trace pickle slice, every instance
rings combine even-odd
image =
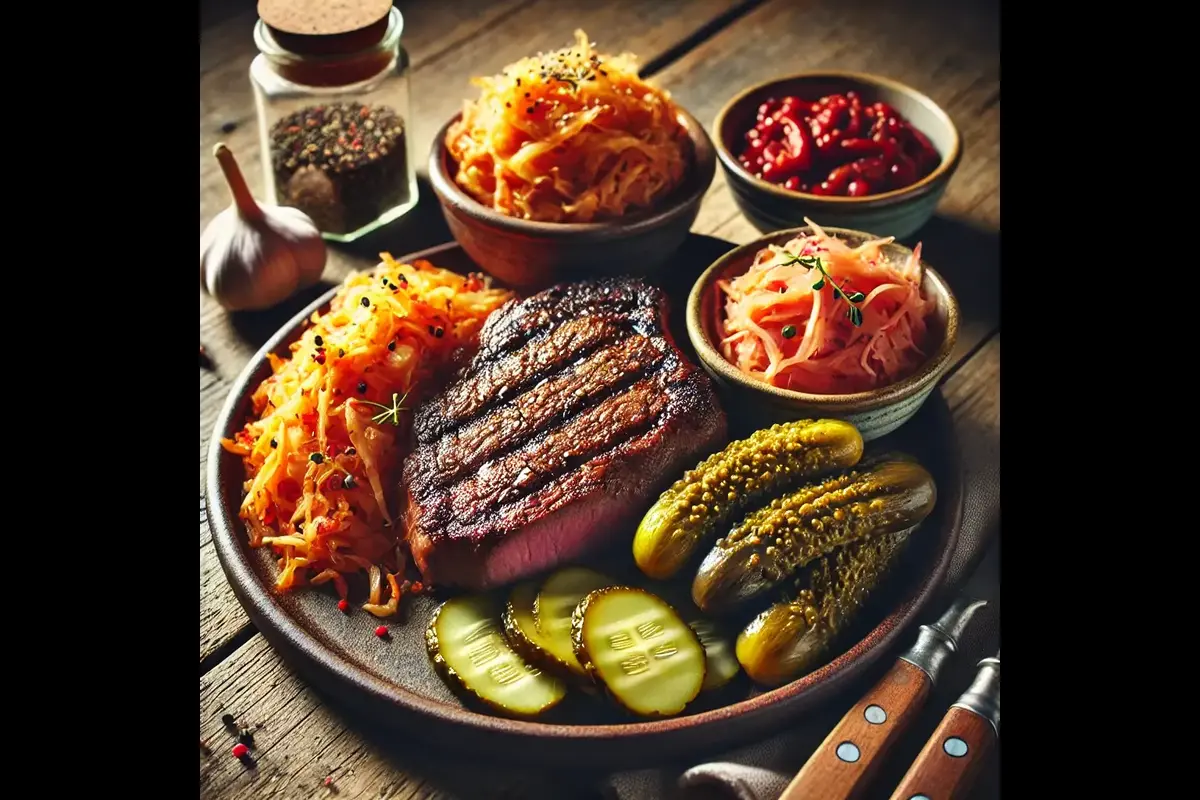
[[[593,570],[581,567],[569,567],[557,571],[548,577],[542,585],[534,602],[533,615],[538,630],[542,635],[545,649],[554,662],[578,676],[586,677],[587,673],[577,659],[572,647],[571,636],[572,614],[579,603],[591,592],[613,584],[609,578]]]
[[[709,691],[723,687],[740,672],[741,666],[737,659],[734,647],[730,639],[711,621],[704,619],[692,620],[690,625],[704,648],[706,659],[706,672],[702,691]]]
[[[503,629],[506,637],[515,651],[529,662],[542,666],[557,667],[567,670],[567,665],[562,663],[551,653],[547,638],[538,627],[534,614],[534,606],[539,592],[540,584],[536,581],[526,581],[515,586],[510,592],[502,618]]]
[[[605,687],[610,695],[627,710],[642,716],[667,716],[679,713],[699,694],[706,677],[706,654],[698,636],[665,601],[641,589],[619,586],[600,589],[589,594],[576,608],[572,621],[572,642],[576,656],[587,671]]]
[[[537,716],[558,704],[566,695],[568,689],[562,681],[527,664],[509,645],[501,631],[499,603],[488,595],[467,595],[450,599],[438,608],[426,629],[425,640],[431,660],[449,681],[498,711],[518,717]]]

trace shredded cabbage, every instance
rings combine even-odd
[[[595,52],[585,33],[577,29],[575,46],[523,59],[507,67],[500,75],[473,80],[482,89],[478,101],[465,101],[462,119],[448,130],[445,144],[457,163],[456,182],[476,200],[504,214],[534,221],[586,222],[612,218],[650,207],[681,184],[690,161],[690,142],[669,94],[640,80],[634,55],[602,56]]]
[[[248,525],[251,547],[271,546],[279,557],[278,590],[333,581],[341,598],[348,597],[345,575],[366,570],[370,576],[370,596],[363,608],[380,617],[397,611],[400,591],[395,577],[406,565],[393,525],[399,466],[408,444],[408,412],[431,384],[434,371],[462,347],[474,345],[485,318],[513,295],[507,291],[490,288],[480,274],[464,276],[421,261],[401,265],[385,252],[377,268],[349,276],[325,313],[316,313],[285,359],[270,353],[271,373],[252,395],[254,417],[231,438],[221,441],[226,450],[242,456],[247,478],[240,515]],[[381,601],[384,577],[392,594],[387,602]],[[404,412],[388,414],[398,400]]]
[[[863,391],[900,380],[922,364],[928,328],[927,321],[937,302],[922,293],[921,244],[901,268],[885,258],[880,247],[893,241],[892,237],[865,242],[854,248],[805,219],[815,233],[759,251],[747,273],[717,284],[727,297],[720,324],[720,347],[724,357],[746,374],[775,386],[811,393],[836,394]],[[835,297],[833,285],[815,268],[787,263],[804,256],[818,256],[829,278],[844,292]],[[853,304],[861,315],[861,325],[852,322],[849,298],[862,293],[863,297]]]

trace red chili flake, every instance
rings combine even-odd
[[[279,482],[277,492],[280,497],[289,502],[293,502],[300,497],[302,490],[298,482],[290,478],[286,478]]]
[[[362,148],[362,144],[361,139],[355,138],[351,143],[350,147],[357,150]]]
[[[388,636],[388,630],[387,626],[381,625],[375,629],[375,636],[382,638]]]
[[[249,752],[249,748],[244,744],[239,742],[232,747],[232,755],[239,760],[245,758]]]
[[[370,114],[370,110],[368,106],[363,106],[360,114],[362,118],[367,118]]]
[[[313,356],[313,360],[320,365],[324,365],[326,360],[326,356],[324,351],[319,351]]]
[[[414,594],[420,594],[424,589],[424,584],[420,581],[416,581],[412,584],[411,589]]]
[[[333,776],[332,775],[324,777],[323,785],[327,787],[332,786],[333,782]]]
[[[349,602],[345,599],[339,599],[337,606],[340,612],[348,612],[349,608]]]

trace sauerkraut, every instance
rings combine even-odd
[[[576,31],[576,43],[572,47],[523,59],[507,67],[500,75],[474,79],[481,97],[465,102],[462,119],[448,130],[445,145],[457,165],[455,180],[475,200],[507,215],[528,220],[581,223],[614,218],[651,207],[681,184],[691,163],[691,144],[668,93],[641,80],[634,55],[603,56],[595,52],[584,31]]]
[[[378,268],[349,276],[325,313],[315,313],[286,358],[269,354],[272,371],[252,395],[254,417],[222,446],[242,458],[246,474],[240,516],[248,524],[251,547],[271,546],[279,557],[278,590],[333,581],[343,600],[349,591],[344,575],[357,572],[368,573],[368,598],[363,608],[381,617],[396,613],[401,593],[395,576],[402,573],[406,560],[398,545],[394,506],[401,460],[408,445],[410,412],[435,373],[460,347],[473,345],[487,316],[513,296],[507,291],[490,288],[480,275],[463,276],[422,261],[400,264],[385,253]],[[391,597],[382,601],[385,578]]]

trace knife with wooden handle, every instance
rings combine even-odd
[[[890,800],[953,800],[965,797],[981,765],[998,740],[1000,725],[1000,652],[993,658],[986,658],[979,662],[977,674],[972,684],[951,707],[892,795]]]
[[[850,800],[861,795],[891,748],[922,707],[945,665],[958,649],[958,642],[974,614],[987,602],[960,596],[935,624],[920,626],[916,643],[900,657],[890,670],[843,718],[819,747],[781,795],[780,800]]]

